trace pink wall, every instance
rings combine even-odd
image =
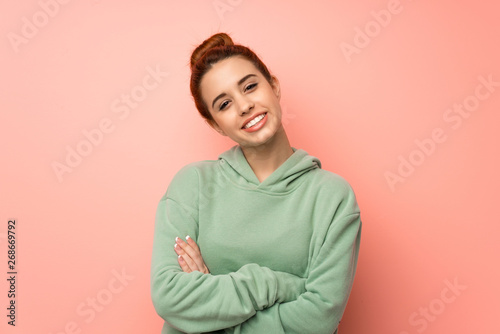
[[[500,98],[500,6],[493,1],[434,1],[426,0],[340,1],[284,1],[244,0],[196,1],[26,0],[5,2],[0,5],[0,107],[1,165],[0,220],[2,333],[159,333],[163,321],[155,313],[149,296],[149,270],[156,205],[177,169],[194,160],[213,159],[234,144],[208,128],[197,114],[188,90],[189,70],[187,65],[191,49],[217,30],[231,33],[234,40],[253,48],[281,80],[284,123],[293,146],[302,148],[321,159],[324,168],[346,177],[357,193],[364,223],[362,243],[354,288],[341,327],[341,334],[498,333],[500,269],[498,194]],[[7,325],[7,219],[17,220],[16,328]],[[133,94],[127,106],[122,94]]]

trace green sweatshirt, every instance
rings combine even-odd
[[[259,181],[245,158],[240,146],[236,145],[219,156],[218,160],[206,160],[185,165],[173,178],[157,209],[152,256],[151,279],[152,301],[157,312],[165,321],[162,333],[264,333],[331,334],[335,332],[345,309],[353,282],[358,257],[361,229],[360,213],[352,188],[341,176],[321,169],[321,161],[301,149],[292,148],[294,153],[263,182]],[[210,274],[198,272],[184,273],[179,266],[174,248],[176,236],[184,238],[188,235],[197,243]]]

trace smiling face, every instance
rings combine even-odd
[[[234,56],[218,62],[205,74],[200,83],[201,95],[214,120],[208,123],[221,134],[229,137],[243,147],[255,147],[266,143],[271,140],[282,126],[281,122],[280,89],[278,80],[273,76],[272,86],[254,65],[244,57]]]

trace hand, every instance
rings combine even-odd
[[[188,235],[186,238],[187,243],[181,239],[177,237],[174,249],[177,254],[179,255],[178,260],[179,264],[184,272],[189,273],[195,271],[199,271],[205,274],[209,274],[210,272],[205,264],[198,246]]]

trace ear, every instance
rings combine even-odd
[[[276,76],[272,75],[271,77],[272,81],[271,85],[274,92],[278,99],[279,101],[281,96],[280,84],[278,79]]]
[[[225,133],[218,125],[214,120],[207,120],[206,118],[205,122],[212,128],[220,134],[224,136],[228,136]]]

